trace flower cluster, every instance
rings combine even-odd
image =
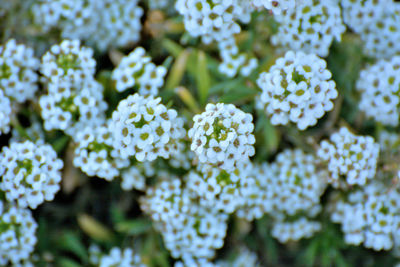
[[[38,226],[34,220],[31,211],[28,209],[18,207],[14,205],[0,200],[0,265],[4,266],[8,266],[8,264],[12,264],[12,266],[18,266],[29,258],[34,249],[34,247],[37,241],[35,234]]]
[[[35,57],[33,49],[22,44],[17,44],[14,39],[10,39],[6,44],[0,46],[0,89],[11,101],[15,101],[19,103],[23,103],[27,100],[33,99],[38,87],[37,83],[38,79],[38,75],[36,71],[38,70],[40,61]]]
[[[342,0],[341,3],[343,11],[343,18],[345,23],[355,32],[360,35],[363,42],[365,53],[370,56],[378,58],[390,58],[394,55],[400,53],[399,41],[400,43],[400,4],[392,0],[383,0],[379,1],[371,0],[356,1],[352,0]]]
[[[139,7],[137,0],[45,0],[34,4],[32,7],[32,13],[34,17],[35,24],[39,26],[43,32],[47,32],[53,28],[57,28],[61,30],[61,35],[63,38],[78,39],[85,39],[89,43],[97,47],[103,51],[110,47],[122,47],[134,42],[137,42],[140,38],[141,24],[140,20],[143,14],[143,9]]]
[[[328,164],[328,169],[330,173],[329,178],[334,187],[345,187],[355,185],[366,185],[367,179],[371,179],[375,176],[377,163],[379,154],[379,144],[375,143],[373,138],[369,136],[358,136],[351,133],[346,127],[342,127],[339,131],[331,135],[329,142],[325,140],[321,142],[320,147],[317,152],[318,156],[325,162]],[[340,179],[344,176],[344,180]]]
[[[341,224],[342,231],[344,232],[344,238],[346,243],[356,245],[363,243],[364,246],[376,250],[388,250],[392,248],[394,244],[393,238],[400,237],[398,232],[400,228],[400,213],[398,208],[400,204],[400,194],[398,190],[390,188],[380,181],[374,181],[352,192],[345,198],[338,196],[333,197],[331,219],[335,222]]]
[[[160,103],[161,98],[155,98],[152,96],[142,96],[138,94],[134,94],[129,96],[118,104],[117,108],[112,115],[112,127],[115,139],[114,146],[119,152],[122,158],[127,158],[133,155],[139,161],[153,161],[158,157],[169,158],[174,148],[174,144],[185,136],[186,132],[183,126],[184,122],[182,118],[177,117],[177,112],[172,109],[167,109],[164,105]]]
[[[138,93],[142,95],[152,95],[154,96],[158,95],[159,88],[163,87],[164,81],[164,76],[166,75],[167,69],[163,66],[157,66],[151,62],[151,57],[146,56],[146,52],[142,47],[138,47],[128,55],[122,58],[120,64],[112,71],[112,78],[116,85],[116,89],[119,93],[134,86],[138,86]]]
[[[4,94],[2,90],[0,90],[0,135],[3,133],[8,133],[10,130],[10,118],[12,114],[11,103],[9,99]]]
[[[229,77],[234,77],[240,70],[241,76],[249,76],[254,69],[258,66],[258,62],[255,57],[251,57],[244,53],[240,53],[234,38],[232,37],[221,41],[218,43],[221,59],[222,57],[222,62],[219,66],[219,71]]]
[[[29,207],[33,209],[45,201],[51,201],[60,188],[59,184],[61,180],[61,175],[60,170],[63,166],[63,162],[57,158],[57,154],[50,145],[38,143],[34,143],[29,141],[11,143],[8,147],[3,147],[0,157],[0,177],[2,177],[0,184],[0,190],[4,192],[8,201],[16,201],[21,208]]]
[[[142,191],[144,191],[146,187],[146,175],[142,173],[144,172],[137,166],[133,165],[121,173],[121,188],[126,191],[128,191],[134,189]],[[144,168],[149,169],[151,170],[153,166],[149,165],[151,163],[149,162],[143,162],[144,166]]]
[[[257,82],[262,91],[257,104],[259,108],[265,110],[266,114],[270,116],[272,125],[286,125],[290,121],[296,123],[298,128],[302,130],[317,123],[317,119],[321,118],[325,113],[333,108],[333,104],[332,100],[339,96],[335,87],[335,83],[331,78],[332,74],[326,68],[326,61],[313,54],[306,54],[299,52],[288,51],[284,57],[278,59],[268,72],[261,73]]]
[[[253,134],[254,126],[252,122],[252,115],[244,112],[237,108],[232,104],[216,103],[218,104],[207,104],[205,111],[201,114],[193,116],[194,126],[189,130],[188,135],[192,141],[191,150],[195,152],[201,163],[217,166],[228,171],[233,170],[238,162],[246,161],[249,157],[254,155],[255,151],[253,146],[255,139]]]
[[[400,107],[400,56],[395,56],[388,60],[381,60],[361,71],[355,88],[361,93],[361,100],[359,104],[359,108],[364,111],[367,117],[371,118],[386,125],[395,126],[399,125]]]
[[[193,1],[187,0],[177,0],[175,6],[176,8],[181,15],[183,15],[185,27],[189,34],[195,37],[202,37],[203,42],[208,44],[214,41],[219,42],[230,38],[242,30],[237,22],[248,23],[251,17],[252,6],[247,1],[237,0],[227,1],[213,0],[209,1],[205,0],[197,0]]]
[[[87,127],[82,130],[77,132],[74,139],[76,146],[74,153],[74,158],[73,162],[74,166],[78,167],[89,176],[97,176],[110,181],[115,177],[119,175],[119,171],[121,168],[129,166],[130,163],[128,159],[120,159],[118,152],[113,146],[114,142],[113,141],[112,130],[110,127],[111,123],[107,121],[104,125],[100,125],[93,127]]]
[[[272,11],[275,15],[279,15],[284,11],[294,9],[296,5],[296,0],[251,0],[252,4],[256,7],[262,7],[262,6],[267,9]]]
[[[309,238],[311,237],[322,228],[320,223],[316,221],[312,221],[305,217],[296,218],[294,221],[289,221],[279,220],[274,223],[272,230],[272,236],[278,239],[281,243],[285,243],[289,241],[297,241],[303,238]]]
[[[143,263],[139,254],[134,253],[133,249],[129,248],[122,249],[118,247],[114,247],[110,250],[109,254],[103,254],[98,246],[94,245],[89,247],[90,261],[93,265],[100,267],[111,267],[115,266],[126,267],[147,267]]]
[[[228,214],[234,212],[239,206],[243,205],[247,195],[243,194],[249,194],[248,190],[249,184],[248,179],[255,180],[250,176],[252,167],[251,163],[245,163],[239,165],[234,171],[230,172],[207,165],[198,165],[199,172],[192,170],[186,177],[188,190],[192,192],[194,195],[198,196],[200,205],[218,210]]]
[[[278,31],[271,39],[271,43],[275,45],[280,45],[296,51],[300,50],[306,53],[313,53],[323,57],[328,56],[330,44],[335,40],[339,41],[346,28],[342,22],[340,6],[337,1],[327,0],[303,0],[294,8],[286,10],[280,15],[273,16],[279,26]]]
[[[258,263],[258,259],[256,254],[255,253],[250,251],[246,248],[245,247],[241,247],[236,256],[231,260],[226,260],[218,261],[216,264],[217,267],[245,267],[243,266],[252,267],[256,267],[260,266]]]
[[[224,242],[223,240],[226,234],[227,226],[226,222],[228,217],[226,214],[217,212],[213,209],[204,207],[198,204],[187,189],[182,187],[181,181],[177,178],[172,177],[168,177],[168,180],[162,180],[154,187],[147,190],[145,197],[141,198],[141,207],[143,211],[149,214],[156,223],[155,227],[159,230],[163,237],[165,245],[174,258],[181,258],[186,262],[199,259],[209,259],[213,257],[216,249],[221,248]]]
[[[42,61],[41,69],[47,88],[47,94],[41,96],[39,102],[41,109],[41,115],[45,122],[43,127],[47,130],[59,129],[64,131],[69,135],[74,135],[77,129],[102,123],[104,120],[104,112],[107,108],[107,104],[103,99],[103,86],[94,79],[96,61],[92,58],[93,54],[92,48],[80,47],[80,42],[77,40],[64,40],[59,45],[55,45],[43,56]]]

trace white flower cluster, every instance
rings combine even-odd
[[[298,128],[302,130],[317,123],[317,119],[321,118],[326,112],[332,110],[334,106],[332,100],[338,96],[335,83],[331,78],[332,76],[331,72],[326,68],[327,64],[324,60],[313,54],[306,54],[302,52],[298,52],[288,51],[284,57],[279,58],[269,71],[261,73],[257,82],[262,91],[257,104],[258,108],[265,110],[266,114],[270,116],[272,125],[286,125],[290,121],[296,123]]]
[[[216,266],[221,267],[256,267],[260,266],[258,263],[258,259],[256,254],[255,253],[250,251],[246,248],[245,247],[241,247],[240,249],[234,258],[235,259],[229,260],[231,261],[225,260],[221,261],[217,261]]]
[[[14,39],[9,39],[6,44],[0,46],[0,90],[2,90],[5,96],[18,103],[22,103],[26,101],[34,98],[34,95],[38,88],[37,82],[38,78],[37,70],[38,70],[40,62],[34,55],[33,49],[22,44],[17,44]]]
[[[4,202],[0,200],[0,266],[9,266],[8,264],[15,266],[20,266],[20,264],[29,258],[34,249],[34,247],[37,241],[35,234],[38,226],[34,219],[30,210],[28,209],[18,207],[13,204]]]
[[[198,197],[200,205],[218,210],[227,214],[233,213],[238,207],[244,204],[245,199],[250,192],[247,190],[249,186],[248,179],[255,180],[251,177],[249,177],[252,166],[250,163],[245,163],[239,165],[234,171],[228,172],[222,169],[207,165],[198,165],[199,172],[193,170],[186,176],[187,183],[187,187],[192,193]]]
[[[272,228],[272,236],[278,239],[281,243],[285,243],[289,241],[297,241],[303,238],[309,238],[313,236],[317,232],[321,230],[321,224],[316,221],[311,221],[305,217],[300,217],[293,221],[279,221],[275,222]]]
[[[150,95],[157,96],[159,89],[164,85],[164,77],[168,71],[164,66],[157,66],[151,62],[151,58],[146,55],[146,51],[141,47],[138,47],[126,56],[122,58],[120,64],[112,71],[112,78],[116,85],[116,89],[119,93],[134,86],[138,86],[138,93],[141,95]]]
[[[252,4],[256,7],[262,7],[262,6],[267,9],[272,11],[275,15],[280,15],[283,11],[288,10],[294,9],[298,0],[252,0]]]
[[[364,111],[367,117],[371,118],[386,125],[395,126],[399,125],[400,107],[400,56],[395,56],[388,60],[380,60],[360,72],[359,78],[356,84],[356,88],[361,94],[361,100],[359,104],[359,108]]]
[[[281,242],[286,242],[290,240],[297,240],[303,237],[310,237],[312,234],[320,229],[320,223],[309,221],[307,217],[313,218],[320,212],[320,198],[324,192],[327,185],[327,172],[317,169],[318,160],[312,154],[306,154],[298,149],[293,150],[286,150],[278,154],[276,161],[270,165],[269,173],[268,190],[272,191],[269,201],[271,201],[272,209],[271,215],[275,220],[272,232],[272,235]]]
[[[123,267],[147,267],[143,263],[141,258],[139,254],[134,253],[133,249],[129,248],[122,249],[118,247],[114,247],[110,250],[109,254],[103,254],[100,249],[97,245],[91,245],[89,248],[90,261],[94,266],[103,267],[116,267],[114,266]]]
[[[0,190],[4,192],[8,201],[16,201],[19,206],[24,208],[29,206],[32,210],[45,201],[51,201],[60,188],[61,175],[60,171],[63,166],[63,162],[57,158],[57,154],[50,145],[37,143],[33,143],[30,141],[12,143],[7,147],[3,147],[0,157],[0,177],[2,178],[0,184]]]
[[[138,166],[132,165],[121,173],[121,188],[126,191],[128,191],[134,189],[142,191],[144,191],[146,187],[146,174],[145,176]],[[146,166],[151,162],[143,162],[142,165],[143,163],[146,167],[144,168],[152,168],[152,166]]]
[[[235,41],[234,37],[232,37],[221,41],[218,43],[221,59],[222,57],[222,62],[219,66],[219,71],[229,77],[234,77],[240,70],[241,76],[249,76],[254,69],[258,66],[258,61],[255,57],[251,57],[244,53],[240,53]]]
[[[184,122],[182,118],[177,117],[177,112],[172,109],[167,109],[164,105],[160,103],[161,98],[155,98],[152,96],[142,96],[138,94],[134,94],[129,96],[118,104],[117,110],[112,113],[112,127],[115,139],[114,144],[115,149],[119,150],[122,158],[127,158],[133,155],[139,161],[153,161],[158,157],[169,158],[173,151],[175,143],[180,141],[187,134],[183,126]]]
[[[365,53],[370,56],[377,58],[390,58],[394,55],[400,53],[400,3],[390,0],[365,0],[361,1],[347,0],[341,0],[344,22],[355,32],[360,35],[363,42]]]
[[[120,174],[120,169],[129,166],[130,162],[128,159],[120,159],[118,152],[113,146],[114,143],[112,130],[110,127],[111,123],[107,120],[105,124],[92,127],[87,127],[79,131],[75,135],[74,142],[76,143],[76,147],[74,151],[74,156],[73,163],[75,167],[79,167],[83,172],[90,176],[97,176],[110,181]]]
[[[2,90],[0,90],[0,135],[3,133],[8,133],[10,130],[10,118],[12,114],[11,103],[8,97],[5,96]]]
[[[195,200],[187,189],[183,188],[180,179],[168,177],[168,180],[160,181],[155,187],[147,189],[146,196],[140,199],[141,207],[143,211],[149,214],[156,223],[155,227],[159,230],[163,237],[165,245],[174,258],[181,258],[186,262],[193,260],[204,259],[209,259],[214,256],[215,250],[223,246],[227,228],[227,215],[202,206]]]
[[[232,104],[216,103],[218,104],[207,104],[204,112],[193,117],[194,124],[187,134],[192,141],[191,150],[195,152],[201,163],[217,166],[228,171],[234,170],[237,163],[246,161],[255,154],[255,150],[253,146],[255,142],[255,138],[253,134],[254,126],[252,122],[252,115],[244,112],[237,108]]]
[[[169,160],[169,163],[172,167],[177,168],[182,168],[186,170],[188,170],[192,167],[192,163],[195,157],[195,154],[190,149],[190,143],[185,140],[181,140],[172,145],[173,147],[173,153],[171,153],[171,156]]]
[[[379,155],[379,144],[375,143],[374,139],[369,136],[358,136],[351,133],[346,127],[342,127],[339,131],[331,135],[329,142],[325,140],[321,142],[320,147],[317,152],[318,157],[328,164],[328,169],[330,173],[329,178],[329,182],[335,187],[344,187],[356,185],[366,185],[367,179],[371,179],[375,176],[377,163]]]
[[[398,190],[386,186],[380,181],[375,181],[359,189],[350,193],[345,199],[339,197],[333,198],[331,219],[335,222],[341,224],[341,228],[344,233],[345,242],[349,244],[358,245],[362,243],[365,247],[377,250],[388,250],[392,248],[394,243],[393,238],[400,238],[400,214],[399,210],[400,200],[400,194]]]
[[[395,132],[391,132],[384,130],[380,132],[379,138],[379,142],[380,148],[382,152],[395,152],[400,153],[400,136],[399,134]]]
[[[203,42],[207,44],[215,41],[219,42],[230,38],[242,30],[237,22],[246,23],[250,21],[253,8],[247,1],[237,0],[224,1],[218,0],[177,0],[175,6],[178,12],[183,15],[185,27],[189,34],[195,37],[202,37]]]
[[[44,120],[44,126],[45,130],[59,129],[64,131],[69,135],[73,136],[77,129],[81,129],[86,126],[99,124],[103,122],[107,105],[103,98],[103,86],[94,79],[94,75],[96,62],[92,57],[93,53],[92,49],[80,46],[80,40],[64,40],[59,45],[55,45],[43,56],[42,61],[41,71],[45,78],[48,93],[39,98],[39,102],[41,109],[41,114]]]
[[[172,5],[173,7],[172,1],[170,0],[148,0],[146,1],[148,5],[150,10],[161,9],[167,9]]]
[[[143,9],[139,7],[137,0],[44,0],[37,3],[32,6],[32,13],[34,17],[35,24],[42,28],[43,32],[47,32],[53,28],[57,28],[61,30],[61,36],[65,38],[86,40],[91,44],[95,45],[99,50],[104,51],[110,47],[122,47],[134,42],[137,42],[140,38],[141,24],[140,20],[143,14]]]
[[[274,45],[280,45],[286,48],[298,51],[300,50],[306,53],[313,53],[325,58],[329,53],[329,48],[333,40],[341,41],[341,35],[345,32],[346,28],[342,22],[340,6],[336,0],[301,0],[295,8],[289,9],[281,14],[273,17],[279,25],[278,32],[271,37],[271,43]]]

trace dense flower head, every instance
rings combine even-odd
[[[89,80],[93,78],[95,71],[96,62],[93,58],[93,50],[90,48],[81,46],[79,40],[75,39],[76,40],[64,40],[59,44],[53,45],[48,52],[45,53],[42,58],[41,71],[46,80],[51,83],[59,83],[64,82],[72,85],[76,85],[80,84],[86,80]]]
[[[107,254],[102,253],[101,249],[96,245],[90,245],[89,250],[90,261],[94,266],[103,267],[112,267],[116,266],[125,267],[143,267],[148,266],[143,263],[141,258],[139,254],[135,253],[132,248],[127,248],[121,249],[123,248],[115,247],[111,248],[110,252]]]
[[[105,121],[105,111],[107,108],[107,104],[103,98],[103,87],[100,83],[93,79],[89,79],[79,84],[72,84],[66,81],[60,81],[56,83],[51,82],[47,86],[47,94],[42,95],[39,100],[39,104],[41,109],[41,115],[44,121],[44,128],[48,131],[55,129],[63,130],[68,135],[73,136],[78,130],[88,126],[92,126],[100,124]]]
[[[231,38],[226,39],[219,42],[218,43],[220,54],[222,61],[218,68],[220,72],[230,77],[234,77],[239,71],[242,76],[249,76],[254,69],[258,66],[258,62],[256,58],[252,57],[245,53],[240,53],[235,40],[232,36]]]
[[[228,214],[233,213],[239,206],[243,205],[247,196],[251,192],[248,192],[249,182],[246,180],[250,179],[254,180],[254,178],[250,177],[252,166],[250,162],[239,165],[235,170],[228,172],[222,169],[208,165],[199,164],[197,172],[193,170],[187,175],[186,180],[188,190],[190,191],[199,198],[200,205],[216,209]]]
[[[399,44],[400,40],[400,4],[392,0],[364,0],[360,1],[348,0],[341,0],[344,22],[354,31],[359,34],[363,42],[364,52],[368,55],[377,58],[386,58],[390,59],[393,55],[400,53],[400,48]]]
[[[327,64],[324,60],[313,54],[306,54],[302,52],[298,52],[288,51],[285,56],[278,59],[268,72],[261,73],[257,82],[262,91],[257,104],[259,108],[265,110],[266,114],[271,117],[271,123],[274,125],[286,125],[290,121],[297,124],[297,126],[301,131],[317,123],[317,119],[321,118],[326,112],[332,110],[334,105],[332,101],[338,96],[335,83],[331,78],[332,76],[331,72],[326,68]]]
[[[301,50],[307,53],[313,53],[323,57],[328,56],[330,44],[335,40],[339,41],[346,28],[342,22],[340,7],[336,0],[303,0],[298,3],[295,8],[291,8],[279,15],[273,17],[279,25],[277,33],[272,36],[271,43],[275,45],[279,45],[297,51]]]
[[[253,146],[255,139],[253,134],[254,126],[252,122],[252,115],[244,112],[237,108],[232,104],[216,103],[218,104],[207,104],[204,112],[193,117],[194,124],[187,134],[192,141],[191,149],[196,155],[201,163],[217,166],[228,171],[234,170],[235,166],[238,162],[246,161],[249,157],[254,155],[255,151]]]
[[[272,11],[274,15],[279,15],[284,11],[294,9],[298,0],[251,0],[252,4],[257,7],[262,7],[262,6],[267,9]]]
[[[191,193],[183,187],[180,180],[170,175],[167,180],[162,180],[154,187],[148,189],[145,197],[141,198],[141,207],[144,212],[150,215],[154,222],[156,227],[162,235],[166,247],[174,258],[192,259],[209,259],[213,257],[216,249],[221,248],[224,242],[223,240],[226,234],[228,216],[213,209],[202,206],[193,198]]]
[[[217,267],[246,267],[244,266],[251,267],[256,267],[260,266],[258,262],[257,254],[242,246],[233,259],[227,260],[223,260],[217,261],[216,266]]]
[[[112,131],[110,127],[111,123],[107,120],[104,124],[91,127],[87,127],[77,132],[74,136],[74,141],[76,145],[74,152],[74,158],[73,162],[74,166],[78,167],[85,173],[90,176],[97,176],[110,181],[120,174],[120,169],[129,166],[130,163],[128,159],[121,159],[117,150],[113,146],[114,143]]]
[[[400,108],[400,56],[395,56],[388,60],[381,59],[360,72],[359,78],[356,84],[356,88],[361,94],[361,100],[358,107],[369,117],[385,125],[396,126],[399,124]]]
[[[63,162],[57,158],[57,154],[50,145],[39,143],[34,143],[29,140],[24,142],[15,142],[3,148],[0,157],[0,175],[1,179],[0,186],[0,190],[4,192],[8,201],[16,201],[19,206],[24,208],[29,206],[32,210],[45,201],[51,201],[60,188],[61,175],[60,171],[63,166]]]
[[[313,236],[317,232],[321,230],[321,225],[319,222],[310,220],[306,217],[301,217],[297,219],[292,221],[279,220],[275,221],[272,227],[272,231],[271,233],[273,237],[277,238],[279,242],[284,243],[291,241],[297,241],[303,238],[309,238]]]
[[[140,38],[141,24],[140,20],[143,14],[143,9],[139,7],[137,0],[45,0],[34,4],[32,7],[32,13],[34,17],[35,24],[39,26],[43,32],[47,32],[53,28],[58,28],[61,32],[62,38],[78,39],[82,39],[95,46],[100,50],[103,51],[110,47],[122,47],[132,43],[137,42]]]
[[[356,245],[363,243],[364,246],[375,250],[388,250],[392,248],[394,243],[394,238],[400,237],[399,233],[400,225],[400,214],[399,210],[400,194],[398,190],[385,185],[382,181],[373,181],[364,187],[358,189],[352,192],[346,197],[335,196],[332,201],[332,212],[331,217],[332,221],[341,224],[341,228],[344,234],[344,239],[346,243]]]
[[[122,58],[120,64],[112,71],[112,78],[116,85],[116,89],[119,93],[134,86],[138,87],[138,93],[141,95],[150,95],[157,96],[159,89],[164,85],[164,76],[166,75],[167,69],[163,66],[157,66],[151,62],[151,58],[146,55],[146,51],[142,47],[138,47],[128,55]]]
[[[0,266],[8,266],[9,263],[13,266],[18,266],[29,258],[34,249],[34,247],[37,241],[36,235],[37,224],[34,219],[30,210],[25,208],[20,208],[13,204],[0,200]]]
[[[202,37],[203,43],[209,43],[215,40],[218,42],[227,39],[240,32],[241,29],[237,21],[244,23],[248,23],[250,20],[252,7],[247,1],[237,0],[228,1],[214,0],[209,1],[205,0],[177,0],[175,6],[178,12],[183,15],[185,27],[189,34],[195,37]]]
[[[357,136],[350,132],[346,127],[342,127],[339,131],[331,135],[329,142],[325,140],[321,142],[320,147],[317,152],[320,159],[327,163],[329,172],[329,180],[332,185],[336,187],[344,187],[356,185],[365,185],[368,179],[371,179],[375,176],[377,163],[379,154],[379,144],[375,143],[374,139],[369,136]]]
[[[122,158],[127,158],[133,155],[139,161],[153,161],[158,157],[169,158],[175,146],[173,145],[184,137],[186,132],[183,126],[184,122],[182,118],[177,117],[177,112],[172,109],[167,109],[164,105],[160,103],[161,98],[155,98],[152,96],[142,96],[138,94],[134,94],[129,96],[118,104],[117,108],[112,115],[112,124],[115,140],[114,145],[117,150],[119,150]]]
[[[34,55],[33,49],[22,44],[18,44],[14,39],[10,39],[4,45],[0,45],[0,90],[2,90],[5,96],[16,102],[21,103],[34,98],[34,95],[38,88],[37,82],[38,80],[38,74],[35,72],[38,70],[40,62]]]
[[[1,89],[0,91],[0,135],[4,133],[8,133],[10,130],[10,118],[12,114],[11,103],[8,97],[4,95],[3,91]]]
[[[146,187],[146,175],[144,175],[142,171],[138,166],[133,165],[121,172],[121,188],[126,191],[128,191],[134,189],[142,191],[144,191]],[[142,164],[148,164],[151,162],[145,162]],[[154,166],[148,166],[148,165],[145,167],[151,168]]]

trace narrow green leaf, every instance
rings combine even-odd
[[[185,72],[189,55],[190,55],[190,51],[188,50],[184,50],[183,52],[179,54],[174,63],[172,66],[171,70],[168,75],[166,82],[166,87],[165,85],[166,90],[172,90],[178,86],[179,86]]]
[[[205,105],[208,97],[208,94],[210,86],[210,76],[209,72],[207,68],[207,59],[206,54],[202,51],[198,51],[197,56],[197,67],[196,78],[197,86],[200,102],[201,105]]]
[[[152,225],[151,223],[152,222],[147,219],[143,218],[139,218],[139,219],[123,221],[115,225],[116,231],[127,234],[132,235],[137,235],[142,234],[146,232],[151,229]]]
[[[180,97],[180,98],[188,107],[193,113],[199,113],[200,111],[198,104],[193,96],[187,88],[180,86],[175,89],[176,94]]]
[[[59,239],[58,238],[58,243],[61,248],[65,250],[73,253],[77,256],[85,261],[88,261],[88,256],[87,251],[85,247],[79,237],[77,233],[70,231],[66,231],[68,232],[63,233]]]
[[[105,226],[99,222],[94,218],[86,214],[79,214],[77,220],[78,218],[78,223],[82,230],[88,235],[92,238],[96,240],[105,242],[112,241],[114,238],[113,233]]]
[[[66,258],[62,257],[64,258],[60,258],[57,263],[57,266],[64,267],[78,267],[82,266],[82,265],[78,263],[71,259]]]

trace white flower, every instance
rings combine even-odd
[[[57,158],[57,154],[50,145],[39,143],[33,143],[29,141],[23,142],[12,142],[9,147],[4,147],[0,155],[0,175],[2,179],[0,183],[0,190],[4,192],[8,201],[16,201],[19,206],[24,208],[29,206],[30,208],[34,209],[44,201],[52,201],[55,195],[60,188],[59,184],[61,180],[61,175],[60,171],[63,166],[63,162]]]
[[[268,72],[261,73],[257,82],[262,91],[261,95],[257,99],[257,104],[258,108],[264,110],[271,119],[272,125],[284,125],[288,124],[289,120],[295,123],[300,130],[304,130],[308,127],[316,124],[318,119],[322,117],[324,113],[333,109],[333,101],[338,95],[335,84],[331,77],[331,73],[326,68],[326,61],[313,54],[305,54],[301,52],[288,51],[284,57],[278,59]]]
[[[194,123],[193,127],[189,130],[188,135],[192,142],[191,148],[198,157],[201,163],[210,164],[217,166],[228,171],[235,169],[235,165],[239,162],[247,161],[249,157],[254,155],[255,151],[253,145],[255,141],[253,134],[254,126],[252,122],[252,115],[244,112],[238,109],[232,104],[227,104],[219,103],[217,104],[208,104],[205,111],[201,114],[193,116]]]
[[[12,116],[12,112],[11,105],[9,98],[5,96],[2,90],[0,90],[0,135],[4,133],[8,133],[10,130],[10,117]]]
[[[267,9],[272,11],[275,15],[278,15],[287,10],[289,11],[296,7],[296,0],[251,0],[252,4],[257,7],[261,7],[262,6]]]
[[[0,233],[0,265],[5,266],[12,265],[17,266],[29,258],[34,249],[34,247],[37,241],[36,234],[37,224],[34,220],[31,211],[28,209],[20,208],[10,203],[4,202],[0,200],[0,226],[1,224]]]
[[[317,155],[328,164],[328,169],[330,173],[329,180],[336,187],[345,187],[349,185],[365,185],[368,179],[372,179],[375,175],[377,162],[379,154],[379,145],[375,143],[373,138],[369,136],[358,136],[351,133],[347,128],[344,127],[330,137],[330,141],[322,141],[320,147],[317,152]],[[345,180],[340,179],[344,176]]]

